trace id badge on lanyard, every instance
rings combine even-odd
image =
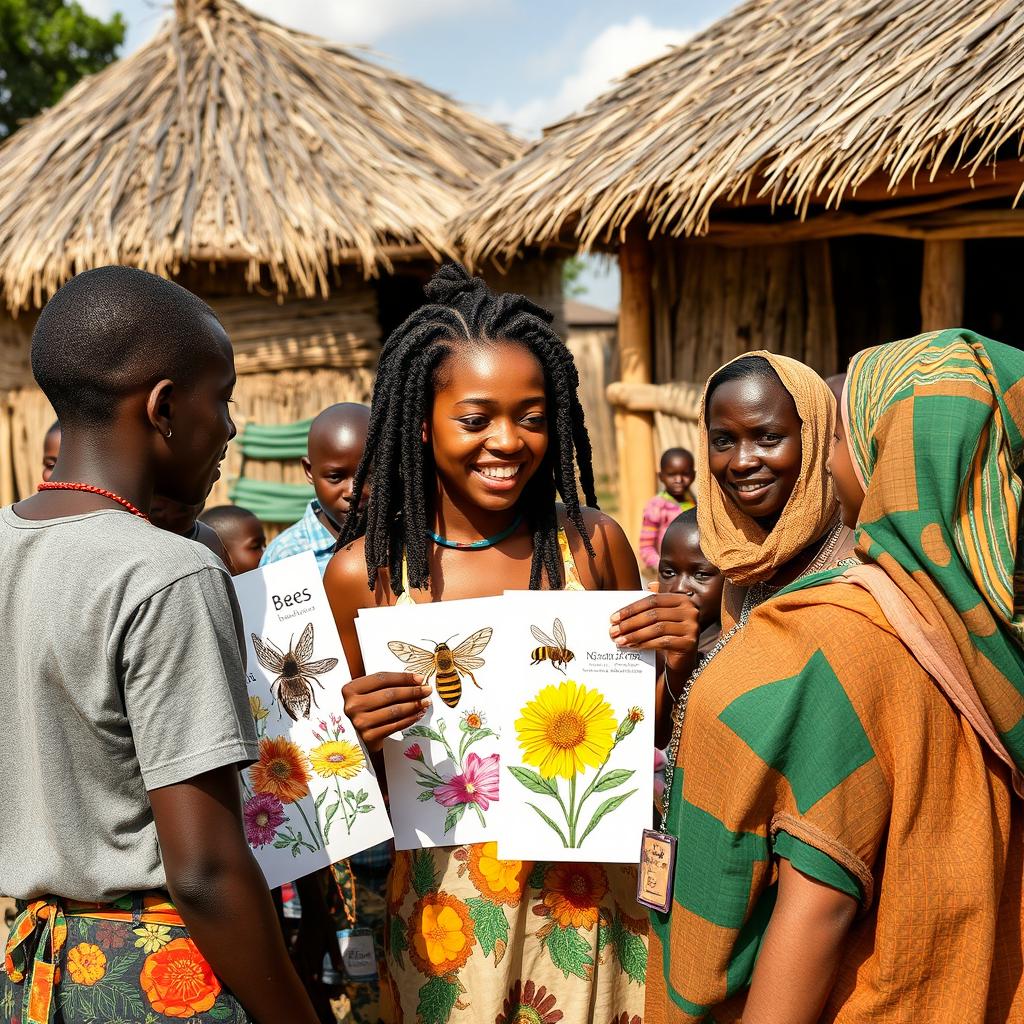
[[[669,833],[645,828],[643,832],[637,883],[637,902],[651,910],[666,913],[671,908],[677,848],[677,838]]]

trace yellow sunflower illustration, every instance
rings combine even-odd
[[[587,767],[598,767],[604,763],[612,748],[617,724],[611,707],[600,692],[571,680],[545,687],[523,709],[523,716],[514,723],[526,763],[536,766],[542,778],[551,778],[556,775],[571,779]]]
[[[325,742],[310,751],[310,760],[314,771],[323,778],[340,777],[348,780],[354,778],[364,766],[365,762],[364,754],[359,746],[347,741],[333,740]]]

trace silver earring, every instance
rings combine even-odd
[[[172,435],[172,430],[169,429],[166,435],[165,436],[166,439],[170,439]]]

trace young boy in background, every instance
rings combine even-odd
[[[59,455],[61,442],[61,429],[59,421],[55,421],[48,430],[43,440],[42,471],[41,478],[43,482],[50,481]]]
[[[307,442],[307,456],[301,460],[307,479],[313,485],[316,497],[309,505],[302,519],[284,531],[269,544],[259,564],[264,565],[306,551],[313,551],[322,576],[333,553],[342,522],[350,509],[353,478],[366,444],[370,408],[359,403],[339,403],[325,409],[312,421]]]
[[[234,505],[219,505],[205,511],[199,516],[199,523],[213,530],[227,552],[228,566],[234,576],[258,568],[267,544],[263,524],[250,510]]]
[[[299,522],[285,530],[268,545],[259,565],[264,565],[307,551],[313,551],[322,576],[334,552],[340,526],[351,507],[354,475],[366,446],[370,407],[356,403],[338,403],[322,411],[311,424],[307,442],[307,455],[301,461],[307,479],[313,485],[316,496]],[[391,843],[383,843],[331,867],[339,894],[354,893],[358,925],[372,928],[378,959],[382,954],[385,910],[384,887],[391,860]],[[352,1024],[372,1024],[379,1019],[379,985],[375,982],[347,982],[344,989],[350,1001]],[[315,921],[322,919],[321,894],[315,874],[295,883],[303,909],[303,922],[311,912]],[[316,993],[316,981],[306,976],[307,986]],[[351,906],[347,912],[355,917]],[[326,937],[333,943],[333,934]]]
[[[0,596],[6,655],[0,662],[0,700],[7,716],[0,753],[0,890],[19,900],[0,983],[0,1005],[6,1018],[85,1024],[96,1019],[96,1005],[135,1019],[168,1015],[221,1022],[318,1020],[284,949],[267,885],[244,836],[238,772],[257,757],[257,739],[248,706],[237,606],[225,567],[200,546],[153,527],[148,516],[156,490],[187,506],[205,501],[234,430],[228,407],[235,379],[231,344],[211,308],[182,287],[140,270],[108,266],[81,274],[58,291],[40,314],[31,342],[32,373],[61,420],[60,466],[38,494],[0,511],[0,561],[7,577]]]
[[[695,507],[695,502],[690,492],[695,476],[694,457],[688,449],[676,447],[668,449],[661,455],[659,477],[664,489],[648,501],[644,508],[639,543],[639,547],[642,563],[649,568],[657,570],[663,537],[670,523],[682,512]]]

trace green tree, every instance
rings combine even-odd
[[[578,298],[587,293],[587,288],[580,279],[586,266],[585,261],[578,256],[573,256],[566,259],[563,264],[563,294],[568,298]]]
[[[15,131],[21,122],[56,102],[82,77],[100,70],[113,60],[125,34],[125,25],[121,15],[116,12],[108,22],[90,16],[73,0],[0,0],[0,140]]]

